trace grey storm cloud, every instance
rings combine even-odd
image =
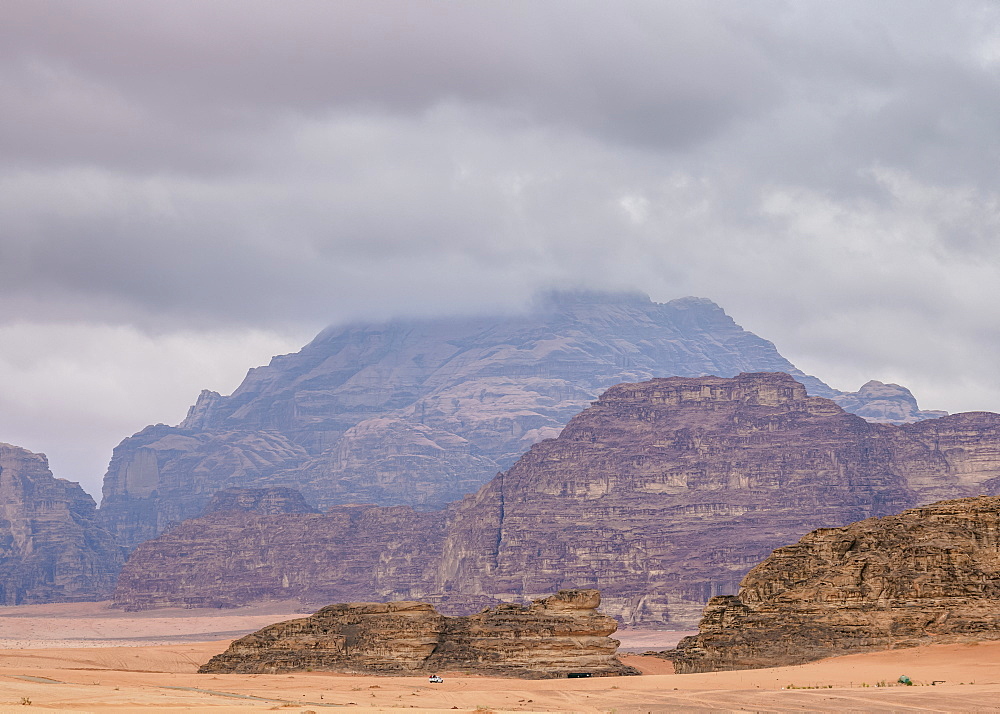
[[[581,280],[606,267],[608,235],[642,253],[650,244],[627,218],[652,199],[709,202],[712,222],[738,240],[745,227],[761,220],[761,192],[775,186],[795,186],[883,205],[895,200],[873,169],[895,169],[924,182],[996,189],[997,56],[995,11],[989,4],[717,2],[580,3],[246,2],[195,3],[39,2],[11,2],[0,34],[4,203],[3,292],[12,295],[49,283],[53,297],[94,299],[100,311],[116,298],[136,311],[202,319],[291,319],[305,302],[338,301],[395,260],[442,264],[496,284],[570,279],[558,262],[570,245],[593,257]],[[660,242],[682,242],[699,231],[675,215],[661,216]],[[974,229],[953,237],[956,249],[981,242]],[[450,290],[466,290],[463,279],[445,279]],[[603,279],[626,283],[629,271]]]
[[[515,309],[541,288],[579,287],[642,289],[661,301],[689,293],[714,298],[743,325],[773,340],[794,363],[845,389],[870,378],[904,382],[932,409],[1000,408],[1000,384],[985,378],[1000,356],[1000,179],[1000,7],[993,2],[902,0],[894,2],[688,1],[334,2],[233,0],[153,2],[9,0],[0,29],[0,338],[0,376],[10,388],[0,402],[0,440],[45,442],[47,433],[68,434],[103,392],[114,391],[84,438],[103,449],[148,422],[179,419],[199,388],[232,389],[246,369],[298,344],[328,322],[393,315]],[[50,415],[64,406],[66,426]]]
[[[167,150],[188,139],[214,137],[221,133],[267,130],[289,112],[320,117],[330,111],[369,109],[403,115],[418,113],[447,100],[501,107],[528,122],[551,122],[625,140],[677,148],[705,138],[733,118],[762,106],[778,88],[767,56],[731,22],[735,19],[757,22],[736,4],[710,6],[699,3],[587,3],[583,2],[431,3],[371,1],[361,2],[232,2],[118,3],[14,2],[8,13],[2,42],[10,71],[5,78],[18,110],[9,120],[22,127],[25,118],[43,121],[35,130],[19,132],[28,150],[45,152],[44,141],[65,128],[77,130],[55,146],[57,160],[83,151],[87,143],[104,154],[116,142],[137,149],[159,133]],[[52,123],[51,110],[78,110]],[[169,161],[169,155],[144,156],[140,159]],[[93,132],[96,142],[76,141]]]
[[[940,171],[958,146],[979,146],[997,102],[995,60],[989,54],[998,13],[989,4],[912,2],[883,3],[587,2],[433,3],[411,2],[176,2],[170,3],[54,2],[9,2],[2,30],[5,154],[16,160],[113,164],[137,170],[232,170],[253,159],[246,147],[284,129],[296,118],[324,119],[331,113],[378,113],[413,117],[448,101],[499,112],[503,121],[575,131],[649,150],[687,152],[748,121],[772,122],[778,132],[810,118],[796,111],[813,107],[816,138],[890,161],[914,161]],[[956,158],[975,158],[983,152],[969,152]]]

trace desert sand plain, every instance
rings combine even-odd
[[[290,602],[237,610],[162,610],[128,614],[109,608],[105,602],[0,608],[0,712],[50,711],[69,712],[128,712],[149,709],[166,712],[319,711],[333,707],[362,712],[418,711],[619,712],[688,711],[1000,711],[1000,642],[958,644],[847,656],[794,667],[692,675],[673,675],[668,662],[628,652],[622,657],[647,673],[640,677],[558,680],[511,680],[442,673],[445,683],[431,686],[424,677],[349,676],[315,672],[290,675],[198,675],[197,667],[228,646],[230,639],[271,623],[303,614]],[[627,649],[670,646],[680,633],[625,630],[618,635]],[[911,677],[918,686],[875,687],[878,682],[894,683],[902,673]]]

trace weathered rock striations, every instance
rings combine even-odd
[[[714,597],[706,607],[698,635],[684,639],[669,655],[680,673],[790,665],[853,652],[959,641],[1000,639],[1000,497],[978,497],[941,502],[879,519],[869,519],[840,528],[819,529],[803,537],[797,544],[780,548],[743,578],[738,596]]]
[[[372,674],[401,674],[453,672],[532,678],[560,677],[572,673],[599,675],[639,674],[637,670],[622,664],[615,655],[619,642],[608,637],[618,628],[614,619],[596,612],[601,596],[596,590],[568,590],[528,605],[504,604],[469,617],[447,617],[438,613],[430,604],[414,602],[332,604],[305,618],[278,623],[233,642],[229,649],[200,668],[201,673],[274,673],[312,670]]]
[[[128,611],[171,606],[202,607],[232,607],[263,600],[297,599],[304,603],[357,602],[408,589],[430,570],[439,555],[445,523],[440,512],[417,512],[407,506],[383,507],[361,506],[337,506],[323,514],[275,515],[229,510],[186,521],[133,551],[115,589],[115,603]],[[480,598],[479,603],[488,605],[492,600]]]
[[[115,577],[124,557],[112,536],[97,523],[95,502],[78,484],[53,477],[45,456],[12,445],[0,443],[0,605],[10,605],[53,602],[99,600],[109,596],[115,584]]]
[[[279,433],[271,431],[233,431],[201,432],[160,425],[148,427],[122,442],[114,451],[104,483],[104,494],[99,515],[106,527],[114,533],[122,544],[129,547],[202,512],[216,491],[245,485],[249,473],[259,480],[265,480],[284,469],[296,468],[307,456],[307,452]]]
[[[123,441],[116,449],[105,479],[101,518],[129,548],[202,511],[213,493],[223,488],[287,486],[301,490],[308,501],[323,507],[360,502],[436,509],[476,489],[515,462],[533,443],[556,435],[568,421],[611,385],[667,376],[731,375],[755,371],[783,371],[797,376],[815,395],[848,399],[856,410],[876,398],[875,418],[916,418],[910,394],[895,395],[907,403],[893,408],[891,394],[843,394],[796,370],[769,342],[741,328],[712,301],[690,297],[659,304],[637,294],[570,293],[553,295],[530,314],[495,318],[447,318],[349,326],[325,331],[298,353],[275,357],[268,366],[253,369],[231,397],[204,391],[179,427],[152,426]]]
[[[981,483],[1000,474],[1000,415],[986,415],[968,422],[950,417],[902,427],[873,424],[846,412],[829,400],[807,396],[805,388],[787,375],[753,374],[733,378],[676,378],[613,386],[594,405],[569,423],[557,439],[535,445],[521,460],[455,509],[431,592],[445,591],[512,599],[570,586],[601,588],[607,612],[627,622],[654,622],[681,627],[698,620],[703,603],[714,595],[733,593],[745,572],[776,548],[819,526],[840,525],[872,516],[887,515],[932,499],[945,490],[953,496],[977,493]],[[969,439],[963,448],[939,448],[952,434],[972,427],[982,440]],[[910,482],[911,470],[922,476]]]
[[[233,512],[252,513],[266,515],[318,513],[317,509],[307,503],[301,493],[294,489],[277,487],[265,489],[225,489],[214,494],[201,515],[223,512]]]
[[[238,604],[271,598],[300,597],[311,603],[335,600],[426,600],[453,614],[491,602],[524,600],[565,588],[601,588],[606,611],[625,622],[685,627],[695,624],[708,597],[735,592],[744,573],[775,549],[814,529],[892,513],[941,497],[976,494],[1000,475],[1000,414],[963,414],[901,426],[874,424],[846,412],[830,400],[808,396],[804,386],[785,374],[757,373],[735,377],[668,378],[615,386],[570,422],[558,437],[536,444],[513,467],[473,494],[439,512],[417,513],[408,508],[338,507],[322,515],[194,519],[137,549],[124,572],[114,599],[127,608],[185,604]],[[350,596],[328,596],[349,587]]]

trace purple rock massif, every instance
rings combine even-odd
[[[179,426],[153,425],[124,440],[115,450],[104,483],[101,519],[125,546],[132,547],[200,513],[216,491],[228,488],[294,488],[319,507],[356,503],[411,506],[424,510],[439,508],[473,491],[510,466],[534,443],[557,435],[569,420],[611,385],[660,377],[714,374],[729,377],[743,372],[780,371],[796,375],[814,395],[850,400],[851,408],[881,421],[910,421],[925,417],[905,389],[889,387],[845,395],[798,371],[767,341],[741,328],[720,307],[706,299],[689,297],[658,304],[638,294],[564,293],[551,296],[526,315],[491,318],[448,318],[354,325],[326,330],[298,353],[275,357],[268,366],[254,368],[231,397],[205,391]]]
[[[128,610],[175,606],[200,607],[234,607],[262,600],[295,598],[305,603],[356,602],[382,598],[385,591],[407,592],[430,573],[440,553],[445,524],[441,512],[418,512],[409,507],[337,506],[323,514],[281,515],[226,511],[187,521],[133,551],[127,568],[121,574],[115,596],[116,604]],[[490,605],[492,598],[480,598],[476,604]]]
[[[516,601],[567,588],[600,588],[605,611],[625,622],[687,627],[696,622],[710,596],[733,593],[746,572],[776,549],[817,527],[841,525],[947,497],[967,496],[996,488],[1000,477],[1000,414],[963,413],[901,426],[869,423],[827,399],[809,396],[804,385],[784,373],[753,373],[734,377],[667,378],[614,386],[569,422],[558,437],[536,444],[510,468],[475,493],[441,511],[420,513],[408,507],[340,506],[316,515],[218,514],[192,520],[137,548],[123,572],[114,598],[121,606],[134,609],[170,605],[238,605],[258,600],[296,597],[312,602],[355,600],[426,600],[449,612],[467,612],[492,601]]]
[[[0,605],[11,605],[54,602],[101,600],[108,597],[114,587],[116,574],[124,558],[120,547],[115,544],[113,536],[98,525],[94,500],[75,483],[53,477],[45,456],[8,444],[0,443]]]

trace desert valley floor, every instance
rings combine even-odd
[[[595,679],[521,680],[443,674],[445,683],[431,686],[424,677],[349,676],[315,672],[287,675],[198,675],[196,667],[227,647],[231,639],[268,624],[300,614],[290,604],[232,610],[161,610],[128,614],[98,603],[4,607],[0,614],[0,712],[49,711],[72,712],[129,712],[148,708],[166,712],[231,712],[257,710],[304,712],[338,707],[361,712],[407,710],[429,712],[516,711],[520,712],[785,711],[997,711],[1000,694],[1000,642],[938,646],[840,657],[793,667],[722,673],[673,675],[668,662],[627,652],[622,657],[645,672],[645,676]],[[625,651],[670,647],[681,633],[625,630],[617,634]],[[918,686],[874,686],[881,682],[892,683],[904,673]]]

